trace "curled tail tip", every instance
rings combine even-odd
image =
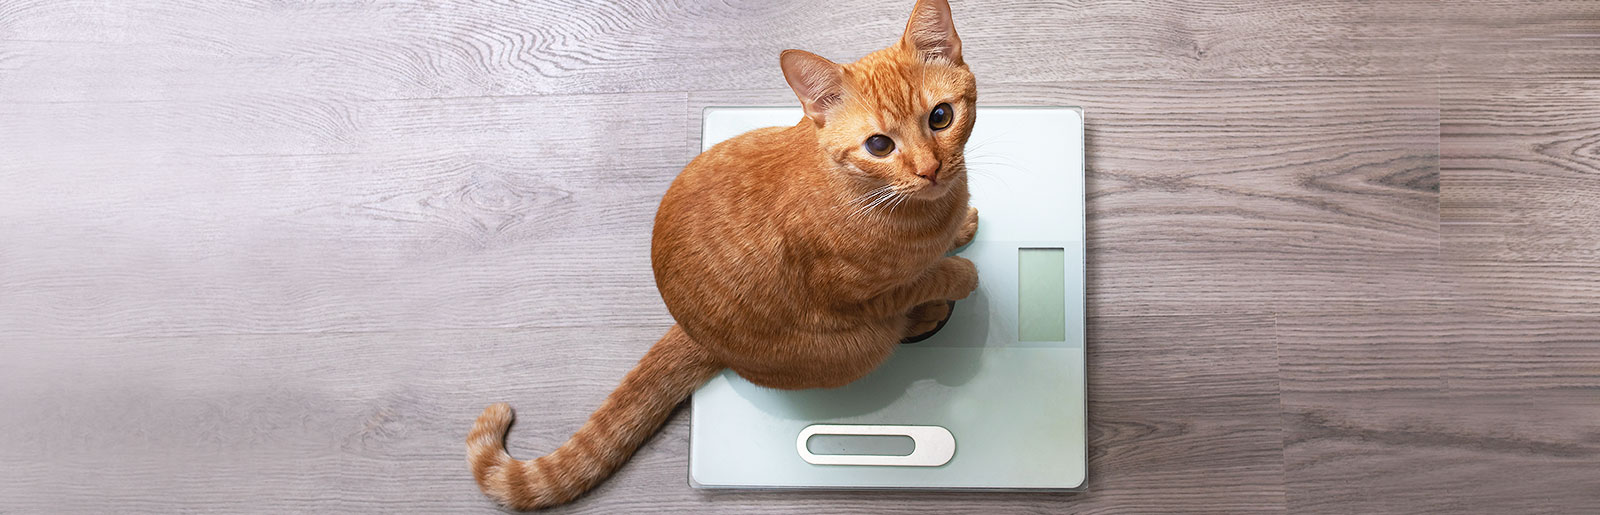
[[[487,407],[476,420],[473,427],[467,436],[468,461],[476,477],[482,481],[501,465],[510,458],[504,448],[504,439],[514,414],[507,403],[497,403]]]
[[[487,406],[480,415],[478,420],[482,423],[486,421],[495,425],[509,424],[514,416],[511,406],[507,403],[501,402]]]
[[[516,511],[525,511],[547,507],[558,503],[534,494],[520,493],[513,480],[525,474],[524,463],[514,460],[505,449],[504,440],[514,416],[513,409],[506,403],[495,403],[485,408],[476,420],[467,438],[468,462],[481,491],[503,506]],[[543,488],[547,485],[533,485]]]
[[[486,407],[476,420],[473,428],[469,436],[469,445],[488,444],[499,445],[499,441],[505,434],[514,417],[513,411],[507,403],[497,403]],[[494,442],[479,442],[479,439],[490,438]]]

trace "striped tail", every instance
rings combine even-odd
[[[538,509],[569,502],[591,489],[621,466],[664,422],[674,408],[697,388],[723,368],[676,324],[656,343],[574,435],[554,452],[531,461],[514,460],[505,450],[504,439],[513,417],[510,407],[504,403],[492,404],[479,416],[467,439],[469,465],[482,491],[507,507],[518,510]]]

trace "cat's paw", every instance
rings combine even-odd
[[[907,326],[902,343],[913,343],[927,338],[940,328],[949,318],[954,307],[954,302],[941,300],[924,303],[914,307],[907,313]]]
[[[976,267],[970,260],[960,257],[946,257],[942,263],[950,275],[949,280],[950,291],[946,298],[950,300],[959,300],[964,299],[978,287],[978,273]]]
[[[969,244],[974,238],[978,228],[978,210],[974,207],[969,207],[963,224],[959,229],[955,240],[952,246],[952,250]]]

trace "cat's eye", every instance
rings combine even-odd
[[[944,129],[948,127],[953,119],[953,110],[948,103],[940,103],[930,112],[928,124],[935,131]]]
[[[864,146],[867,151],[875,156],[881,157],[886,156],[894,150],[895,146],[894,141],[888,137],[880,134],[871,136],[865,141]]]

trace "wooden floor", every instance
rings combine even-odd
[[[510,439],[514,454],[531,458],[564,440],[671,321],[654,289],[647,253],[653,211],[665,188],[698,147],[699,109],[710,104],[793,104],[775,64],[778,51],[792,46],[852,60],[896,38],[911,2],[692,1],[386,2],[0,0],[0,513],[495,512],[465,470],[463,435],[483,405],[509,400],[523,416]],[[1088,119],[1091,477],[1088,494],[704,493],[686,485],[687,419],[681,411],[614,479],[560,513],[1002,513],[1007,512],[1600,513],[1600,2],[1106,1],[956,0],[956,18],[984,103],[1083,105]]]

